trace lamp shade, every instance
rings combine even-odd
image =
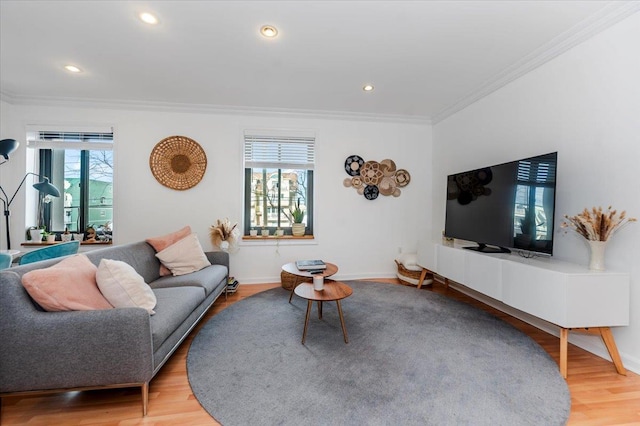
[[[2,156],[7,160],[9,159],[9,155],[13,152],[18,148],[19,144],[15,139],[3,139],[1,140],[0,141],[0,156]]]
[[[60,193],[58,189],[53,185],[49,182],[48,178],[44,177],[43,176],[43,180],[33,185],[34,188],[43,193],[55,197],[60,197]]]

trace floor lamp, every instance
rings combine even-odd
[[[10,213],[10,207],[15,197],[25,182],[28,176],[31,175],[37,176],[42,180],[32,186],[41,193],[55,197],[59,197],[60,193],[58,189],[49,182],[48,178],[32,172],[27,172],[23,178],[18,187],[10,198],[0,184],[0,199],[3,203],[6,228],[7,249],[11,249],[9,221]],[[9,154],[16,150],[20,143],[12,139],[4,139],[0,141],[0,155],[6,160],[1,163],[2,164],[9,160]]]

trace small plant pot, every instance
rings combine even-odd
[[[55,234],[51,234],[53,235],[48,235],[47,238],[47,242],[55,242],[56,236]]]
[[[31,229],[29,230],[31,241],[36,242],[41,242],[43,238],[43,230],[41,229]]]
[[[284,234],[284,230],[280,229],[277,229],[275,235],[278,236],[283,236]]]
[[[262,230],[261,233],[262,236],[265,237],[269,236],[269,230]]]
[[[292,226],[292,234],[295,236],[304,236],[305,234],[306,227],[304,223],[294,223]]]
[[[250,231],[250,236],[254,237],[257,236],[258,232],[258,231],[253,229],[251,230]]]

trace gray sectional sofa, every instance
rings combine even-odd
[[[0,397],[15,394],[115,387],[141,387],[144,416],[147,410],[149,385],[151,380],[225,289],[227,284],[229,260],[228,253],[207,251],[206,255],[212,265],[188,275],[160,277],[158,260],[152,247],[144,241],[87,252],[87,257],[97,266],[102,258],[123,261],[131,265],[152,288],[157,298],[156,313],[150,316],[144,308],[117,308],[105,310],[50,312],[43,311],[30,297],[21,284],[22,275],[31,270],[50,266],[61,260],[56,259],[0,270]]]

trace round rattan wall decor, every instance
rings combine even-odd
[[[166,187],[177,190],[185,190],[193,187],[199,183],[203,177],[207,166],[207,160],[205,152],[197,142],[185,136],[171,136],[160,141],[152,150],[149,160],[150,167],[153,174],[157,181]]]

